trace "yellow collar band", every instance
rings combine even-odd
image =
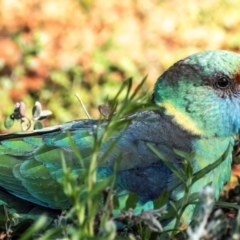
[[[194,121],[189,117],[176,108],[170,103],[166,101],[164,101],[160,103],[160,107],[161,105],[166,111],[167,115],[168,115],[172,116],[174,121],[183,129],[187,131],[192,134],[196,135],[200,135],[202,134],[202,130],[198,128]]]

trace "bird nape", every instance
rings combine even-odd
[[[134,210],[136,212],[153,208],[153,201],[159,197],[163,191],[169,191],[169,201],[179,201],[184,195],[185,189],[181,181],[167,164],[156,155],[156,150],[176,169],[183,169],[184,157],[180,156],[176,149],[186,153],[194,153],[190,163],[194,174],[214,163],[229,149],[224,160],[213,169],[192,184],[190,194],[198,193],[201,188],[210,184],[215,190],[215,197],[218,198],[223,187],[230,177],[233,147],[235,138],[240,126],[240,55],[231,52],[217,50],[198,53],[177,62],[159,77],[155,85],[152,99],[155,109],[142,111],[135,113],[131,116],[125,116],[132,121],[121,130],[112,135],[109,139],[102,142],[96,153],[94,146],[96,134],[101,136],[109,125],[108,121],[88,120],[79,120],[66,123],[56,126],[30,132],[13,133],[0,136],[0,173],[1,201],[10,209],[15,209],[19,213],[26,213],[28,206],[33,207],[41,206],[45,212],[59,209],[64,211],[72,207],[72,200],[68,197],[61,181],[64,177],[62,162],[63,157],[67,166],[78,180],[91,163],[93,154],[99,163],[96,172],[97,183],[115,174],[114,190],[120,201],[124,201],[126,195],[134,192],[137,196],[137,204]],[[189,224],[197,209],[196,205],[189,205],[186,209],[181,220],[183,224]],[[173,225],[168,220],[166,228]],[[81,162],[76,153],[76,149],[81,157]],[[118,164],[117,170],[114,169],[117,162]],[[114,147],[111,142],[115,142]]]

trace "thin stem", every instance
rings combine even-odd
[[[75,95],[79,101],[84,111],[88,118],[89,119],[91,119],[91,116],[89,114],[82,101],[77,93],[75,93]]]

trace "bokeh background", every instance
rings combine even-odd
[[[86,117],[74,94],[78,93],[93,118],[99,118],[98,105],[103,104],[106,97],[114,95],[123,81],[129,77],[133,77],[135,85],[148,75],[146,86],[151,90],[157,77],[167,68],[176,61],[198,51],[213,49],[226,49],[236,52],[240,52],[240,4],[238,0],[203,0],[199,1],[189,0],[126,0],[122,1],[116,0],[102,1],[98,0],[0,0],[0,130],[4,132],[3,122],[6,116],[12,112],[14,104],[19,101],[24,101],[28,108],[29,115],[36,100],[40,101],[45,109],[50,109],[54,115],[46,122],[49,125]],[[15,126],[18,131],[20,126]]]

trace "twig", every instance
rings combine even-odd
[[[89,119],[91,119],[91,116],[89,114],[82,101],[77,93],[75,93],[75,95],[79,101],[84,111],[88,118]]]

